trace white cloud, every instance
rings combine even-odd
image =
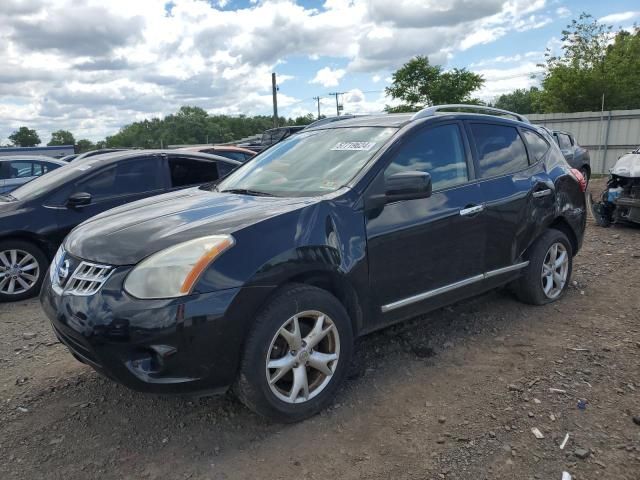
[[[627,21],[640,16],[640,11],[627,11],[618,13],[610,14],[600,18],[599,22],[603,23],[614,24]]]
[[[485,84],[475,95],[486,101],[491,101],[503,94],[511,92],[516,89],[527,89],[533,86],[538,86],[540,83],[542,71],[534,62],[526,61],[506,68],[496,68],[474,69],[474,73],[481,74],[485,80]]]
[[[319,84],[325,87],[330,87],[337,86],[346,73],[346,70],[342,69],[337,69],[333,70],[329,67],[324,67],[318,71],[313,79],[309,83],[315,84]]]
[[[558,7],[556,10],[556,16],[563,18],[569,17],[571,15],[571,11],[567,8],[563,6],[562,7]]]
[[[548,19],[545,0],[452,0],[446,4],[436,0],[327,0],[318,8],[305,7],[292,0],[253,0],[243,8],[228,0],[172,0],[170,12],[165,9],[166,0],[2,0],[0,23],[0,137],[5,138],[20,124],[36,128],[45,142],[50,131],[65,127],[81,138],[100,139],[135,119],[165,115],[186,104],[196,104],[211,112],[257,114],[271,111],[270,74],[292,58],[308,58],[318,63],[311,74],[296,74],[297,86],[312,84],[335,88],[350,72],[365,72],[375,83],[392,81],[383,77],[415,55],[428,55],[433,63],[446,64],[455,52],[491,42],[514,31],[541,27]],[[353,90],[346,96],[345,110],[377,111],[390,101],[383,96],[362,95]],[[294,78],[279,74],[279,106],[287,115],[304,102],[290,93]],[[334,68],[336,59],[344,60],[346,67]],[[310,97],[315,93],[311,87],[303,96]]]

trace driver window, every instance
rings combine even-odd
[[[468,182],[468,172],[465,151],[460,130],[458,124],[448,124],[426,129],[419,132],[403,146],[398,151],[393,161],[387,168],[385,172],[385,178],[402,171],[418,171],[427,172],[431,175],[433,190],[441,190]]]

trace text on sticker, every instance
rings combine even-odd
[[[340,142],[334,146],[331,150],[334,151],[369,151],[375,146],[375,142]]]

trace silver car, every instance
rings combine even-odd
[[[35,178],[66,164],[66,162],[44,156],[26,155],[16,155],[14,156],[6,156],[0,157],[0,194],[5,194],[34,179]]]

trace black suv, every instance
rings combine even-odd
[[[561,298],[570,280],[572,259],[581,246],[585,224],[584,185],[571,170],[551,136],[522,119],[448,111],[443,107],[430,107],[418,113],[364,117],[332,123],[291,136],[254,158],[216,185],[190,189],[144,200],[100,214],[73,230],[58,251],[41,294],[41,303],[60,339],[79,360],[132,389],[156,392],[224,391],[231,386],[248,408],[279,421],[297,421],[327,406],[347,372],[355,338],[388,325],[509,283],[522,301],[541,305]]]
[[[239,166],[240,162],[212,155],[172,151],[131,150],[101,154],[65,165],[32,181],[8,194],[0,195],[0,302],[20,300],[38,294],[48,266],[65,236],[76,226],[94,215],[123,204],[169,191],[215,181]]]

